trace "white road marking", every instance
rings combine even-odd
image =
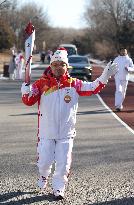
[[[99,94],[96,94],[98,98],[104,107],[106,107],[106,109],[108,109],[111,114],[124,126],[127,128],[125,129],[127,129],[133,134],[134,134],[134,130],[130,127],[116,115],[112,110],[108,107],[100,96]]]

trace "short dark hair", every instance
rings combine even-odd
[[[120,47],[119,51],[123,50],[127,50],[127,48],[125,47]]]
[[[126,49],[127,51],[126,47],[120,47],[118,50],[119,55],[121,51],[121,50],[125,50]]]

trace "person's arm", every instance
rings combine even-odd
[[[26,105],[31,106],[35,104],[40,98],[41,94],[40,93],[39,82],[40,82],[39,80],[37,81],[31,85],[27,85],[26,83],[23,83],[21,87],[22,99],[23,103]]]
[[[117,65],[118,64],[114,63],[109,62],[103,71],[100,77],[95,80],[96,81],[90,82],[84,82],[80,81],[76,82],[76,89],[79,95],[84,96],[88,96],[93,94],[97,94],[99,92],[104,88],[108,81],[108,79],[118,71]]]
[[[131,73],[132,72],[133,74],[134,70],[134,65],[132,59],[130,57],[129,62],[129,66],[126,66],[125,69],[129,72]]]

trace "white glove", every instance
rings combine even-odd
[[[29,94],[30,92],[30,85],[28,85],[24,82],[21,87],[21,90],[22,96],[26,94]]]
[[[111,60],[104,69],[104,70],[101,76],[98,78],[101,83],[106,84],[108,80],[111,76],[116,74],[118,71],[118,67],[116,63],[112,63]]]

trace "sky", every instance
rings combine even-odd
[[[75,28],[77,29],[86,27],[86,23],[83,17],[83,12],[84,14],[85,7],[87,0],[30,0],[27,2],[36,2],[38,6],[39,5],[43,7],[44,5],[44,10],[47,10],[48,15],[50,24],[55,27],[59,27],[70,28],[70,27]],[[21,1],[26,2],[26,0],[23,0]],[[89,3],[89,0],[88,1]]]

